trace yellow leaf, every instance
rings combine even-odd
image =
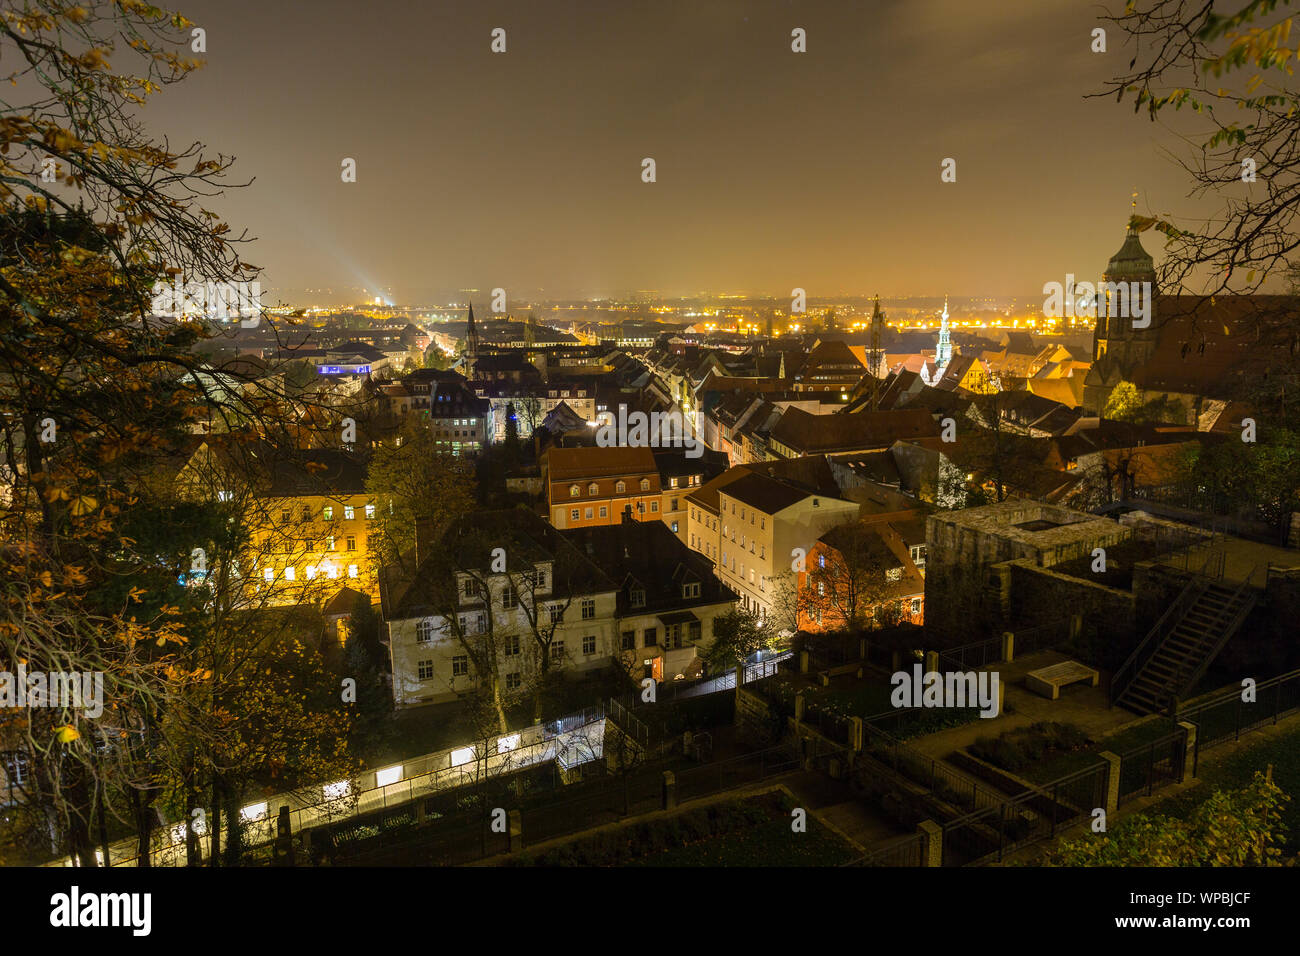
[[[56,729],[57,740],[61,743],[69,743],[80,738],[79,732],[71,725],[64,725]]]

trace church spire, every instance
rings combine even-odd
[[[479,337],[476,329],[472,306],[472,302],[468,302],[468,317],[466,333],[466,345],[464,366],[466,370],[466,377],[472,380],[479,351]]]
[[[943,370],[951,360],[952,350],[950,339],[948,301],[947,295],[945,295],[945,301],[941,319],[941,323],[936,350],[935,361],[936,366],[939,370],[937,374],[942,374]]]

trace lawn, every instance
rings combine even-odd
[[[1226,756],[1220,760],[1206,760],[1207,752],[1202,752],[1198,778],[1200,785],[1188,792],[1162,802],[1150,812],[1184,817],[1216,790],[1238,789],[1248,784],[1256,771],[1264,771],[1269,764],[1273,765],[1273,780],[1290,798],[1283,815],[1283,822],[1288,830],[1283,848],[1289,854],[1300,853],[1300,727],[1296,727],[1282,735],[1262,740],[1255,745]]]

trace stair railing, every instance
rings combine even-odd
[[[1190,676],[1177,690],[1177,698],[1185,697],[1202,677],[1212,661],[1216,658],[1231,637],[1237,630],[1256,603],[1258,597],[1251,592],[1251,580],[1260,567],[1256,564],[1234,592],[1228,603],[1215,619],[1217,635],[1209,652],[1203,656],[1200,663]]]
[[[1186,612],[1208,587],[1208,582],[1195,576],[1165,611],[1131,655],[1112,677],[1110,688],[1110,705],[1114,706],[1124,691],[1149,659],[1181,620]]]

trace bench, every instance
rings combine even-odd
[[[1095,688],[1099,683],[1099,671],[1074,661],[1069,661],[1028,672],[1025,679],[1027,688],[1052,700],[1058,699],[1061,688],[1070,684],[1086,680]]]

